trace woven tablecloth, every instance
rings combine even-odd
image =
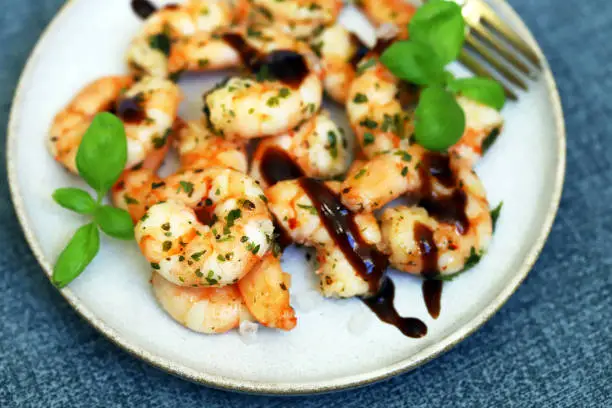
[[[261,407],[291,406],[308,407],[489,407],[612,407],[612,150],[609,145],[612,140],[612,0],[510,0],[538,40],[550,62],[560,90],[567,124],[568,154],[566,182],[559,213],[547,243],[533,271],[504,307],[481,329],[446,354],[412,372],[372,386],[328,395],[291,398],[249,396],[214,390],[176,378],[143,363],[112,344],[77,315],[45,277],[25,241],[10,201],[4,158],[0,167],[0,330],[0,407],[107,407],[168,406],[222,408],[238,406]],[[37,38],[61,5],[61,0],[0,0],[0,134],[4,143],[8,114],[18,77]]]

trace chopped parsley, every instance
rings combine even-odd
[[[317,211],[316,208],[310,205],[297,204],[298,207],[308,211],[309,213],[313,215],[317,215]]]

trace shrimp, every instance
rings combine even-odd
[[[311,42],[312,47],[321,59],[324,73],[324,88],[328,95],[337,102],[344,104],[348,97],[348,93],[352,82],[355,77],[356,66],[363,54],[369,50],[359,39],[340,24],[334,24],[322,30]]]
[[[205,67],[197,67],[207,69],[233,66],[239,62],[238,56],[231,48],[220,41],[216,41],[209,35],[216,30],[230,25],[235,17],[229,4],[223,0],[189,0],[185,4],[166,6],[149,17],[145,22],[141,31],[132,42],[127,53],[128,64],[134,73],[141,75],[147,75],[165,78],[183,68],[176,60],[179,56],[172,56],[175,47],[186,43],[206,45],[206,58],[208,62]],[[173,63],[175,72],[169,69],[169,60],[176,59]],[[182,49],[178,55],[183,55],[186,51]]]
[[[378,155],[371,159],[353,165],[342,185],[341,191],[343,204],[353,211],[369,213],[382,207],[391,201],[406,193],[417,193],[423,184],[423,179],[426,175],[422,171],[423,159],[426,153],[425,149],[417,145],[411,145],[405,150],[398,149],[387,153]]]
[[[239,281],[237,285],[248,309],[258,322],[265,326],[285,330],[292,330],[296,325],[295,311],[290,305],[289,290],[292,276],[282,271],[279,258],[272,253],[268,253],[251,271]]]
[[[182,286],[223,286],[235,283],[247,273],[270,249],[273,237],[273,225],[261,188],[249,177],[235,170],[215,167],[184,170],[163,179],[150,192],[145,200],[148,209],[135,227],[135,237],[143,254],[151,264],[165,279]]]
[[[205,96],[205,111],[208,115],[209,121],[217,132],[231,138],[241,137],[246,139],[268,136],[273,136],[287,131],[299,125],[304,121],[310,119],[320,107],[322,91],[321,81],[315,76],[309,75],[302,83],[298,89],[293,89],[279,81],[271,81],[259,82],[254,79],[235,77],[228,80],[222,85]]]
[[[269,149],[276,148],[284,151],[289,157],[294,162],[299,166],[304,174],[310,177],[321,178],[331,178],[343,174],[348,168],[350,156],[347,139],[344,130],[333,122],[325,110],[295,130],[283,135],[264,139],[259,144],[254,154],[250,174],[264,188],[268,187],[267,183],[262,174],[263,159]]]
[[[460,140],[448,150],[449,152],[458,154],[464,158],[473,167],[480,158],[486,149],[494,140],[501,130],[504,121],[500,112],[495,109],[479,103],[467,98],[459,96],[457,101],[464,111],[466,120],[466,128],[464,133]]]
[[[367,56],[359,65],[360,72],[351,84],[346,105],[349,121],[355,133],[362,152],[369,158],[381,153],[397,149],[405,149],[409,148],[413,124],[410,114],[403,112],[402,101],[409,90],[401,85],[399,80],[374,56]]]
[[[56,115],[50,129],[49,149],[56,160],[73,173],[78,174],[76,166],[76,156],[82,137],[96,114],[105,111],[115,111],[125,125],[128,153],[126,168],[139,164],[152,152],[163,147],[176,116],[179,104],[182,98],[179,88],[172,82],[157,78],[146,77],[135,83],[128,76],[110,76],[97,79],[82,89],[64,109]]]
[[[373,25],[378,28],[386,31],[391,27],[398,36],[403,39],[408,38],[408,24],[416,12],[417,7],[409,3],[405,0],[360,0],[358,4],[364,12]]]
[[[239,326],[241,322],[254,320],[247,309],[236,284],[220,288],[202,287],[186,287],[176,285],[166,280],[158,272],[153,272],[151,283],[154,295],[164,310],[175,320],[188,328],[197,332],[210,334],[226,332]]]
[[[314,116],[319,109],[322,101],[321,71],[315,56],[307,45],[273,29],[249,27],[245,37],[233,38],[241,43],[241,47],[249,49],[244,56],[244,63],[259,74],[257,78],[247,77],[231,77],[204,95],[204,110],[213,129],[218,133],[230,138],[240,137],[248,139],[257,137],[277,135],[288,131]]]
[[[304,39],[310,37],[318,30],[335,22],[343,5],[341,0],[252,0],[252,9],[255,21],[277,27],[297,38]]]
[[[320,279],[320,289],[324,296],[331,297],[349,297],[369,294],[370,286],[349,263],[344,254],[329,234],[307,193],[296,180],[279,182],[266,190],[269,208],[282,228],[295,242],[316,248],[318,261],[320,266],[316,272]],[[358,226],[363,240],[369,244],[383,250],[382,236],[376,218],[371,214],[363,213],[355,216],[355,222]],[[327,187],[337,193],[341,187],[339,182],[326,182]]]
[[[384,242],[389,246],[391,264],[399,270],[413,274],[421,274],[427,277],[439,275],[445,276],[460,272],[466,267],[466,263],[475,261],[486,251],[492,236],[492,221],[484,187],[466,160],[454,155],[450,160],[450,169],[454,176],[453,185],[440,188],[413,207],[401,206],[386,209],[382,216],[382,233]]]
[[[228,141],[210,132],[205,120],[184,122],[178,118],[169,137],[175,139],[180,156],[181,169],[195,169],[215,166],[234,169],[243,173],[247,172],[247,155],[244,143]],[[164,181],[157,175],[157,171],[162,163],[170,143],[166,143],[165,147],[152,152],[144,162],[135,167],[125,171],[113,188],[111,194],[114,205],[127,210],[136,223],[144,215],[147,207],[155,203],[147,201],[151,191],[164,185]]]
[[[210,131],[206,120],[186,122],[177,133],[177,146],[180,157],[181,168],[185,169],[189,168],[208,167],[215,166],[234,169],[242,173],[246,173],[248,168],[247,155],[245,143],[240,140],[234,141],[227,140],[216,135]]]

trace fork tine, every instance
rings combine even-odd
[[[532,76],[530,68],[516,56],[514,52],[502,43],[480,24],[470,26],[471,31],[475,32],[478,36],[493,48],[497,53],[508,61],[520,71],[528,75]]]
[[[458,61],[462,64],[472,72],[479,76],[486,77],[491,79],[498,80],[492,73],[479,63],[476,59],[463,49],[460,54]],[[508,98],[515,101],[518,99],[516,94],[508,87],[502,82],[500,82],[503,87],[506,94]]]
[[[487,48],[483,43],[479,41],[472,35],[468,34],[466,37],[466,44],[473,48],[485,61],[507,80],[524,90],[528,90],[527,84],[495,56]]]
[[[494,10],[484,1],[478,1],[482,19],[485,24],[497,32],[500,36],[506,40],[515,48],[520,52],[531,62],[537,67],[541,69],[541,64],[538,56],[528,44],[498,16]]]

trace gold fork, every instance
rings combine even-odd
[[[502,84],[508,97],[513,100],[517,100],[517,96],[510,84],[524,90],[528,88],[524,76],[534,78],[536,72],[542,68],[538,56],[528,44],[505,22],[498,15],[484,0],[456,0],[462,7],[463,15],[469,30],[466,36],[465,46],[457,60],[476,75],[497,79]]]

